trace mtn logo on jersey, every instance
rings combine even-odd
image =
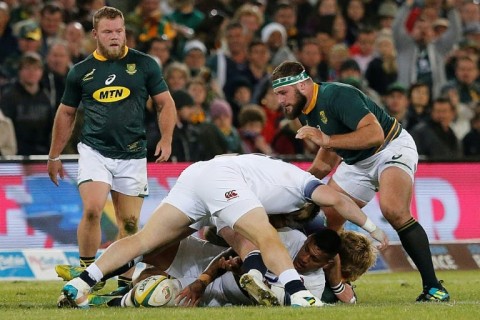
[[[130,96],[130,91],[128,88],[120,86],[109,86],[111,87],[106,87],[99,89],[93,93],[92,97],[96,100],[100,102],[116,102],[125,99]]]
[[[226,192],[225,193],[225,197],[227,200],[227,201],[238,197],[238,195],[236,191],[237,190],[231,190]]]

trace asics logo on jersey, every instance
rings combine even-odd
[[[225,194],[225,198],[228,200],[235,198],[239,197],[238,196],[237,192],[235,191],[237,190],[230,190],[232,191],[227,191]]]
[[[392,158],[392,160],[396,160],[402,157],[402,154],[397,155],[392,156],[391,160]]]
[[[112,75],[109,75],[105,81],[105,85],[109,85],[115,80],[116,76],[115,74],[110,74]]]

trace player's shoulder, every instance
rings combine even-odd
[[[83,60],[73,65],[71,69],[69,71],[69,76],[72,77],[81,77],[86,74],[87,74],[93,70],[94,70],[94,62],[93,55],[91,54],[88,56]]]
[[[128,55],[130,59],[133,59],[138,63],[142,62],[149,63],[155,62],[156,63],[155,59],[150,55],[146,53],[140,51],[136,49],[130,48],[128,50]]]

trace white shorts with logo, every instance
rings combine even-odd
[[[241,155],[237,156],[222,157],[203,162],[196,162],[183,171],[175,185],[163,201],[172,205],[184,213],[195,222],[207,216],[217,217],[231,228],[241,216],[255,208],[263,207],[270,214],[275,214],[292,212],[302,207],[306,201],[305,190],[309,184],[322,183],[309,173],[291,164],[257,155]]]
[[[366,159],[351,165],[342,162],[338,167],[332,178],[343,190],[352,197],[367,203],[374,198],[375,194],[379,187],[379,180],[380,176],[385,169],[391,167],[397,167],[405,171],[411,178],[413,184],[418,162],[418,154],[414,140],[406,130],[402,130],[401,134],[395,139],[390,142],[384,150]]]
[[[104,182],[110,185],[111,189],[120,193],[131,196],[139,196],[143,197],[148,195],[147,164],[146,158],[138,159],[115,159],[104,157],[98,151],[80,142],[77,146],[79,154],[78,171],[77,183],[79,185],[85,182],[94,181]]]

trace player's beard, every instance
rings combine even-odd
[[[117,60],[123,57],[125,53],[126,40],[125,40],[117,47],[108,47],[103,45],[102,43],[98,42],[98,47],[99,51],[103,56],[109,60]]]
[[[307,102],[307,97],[300,92],[296,87],[295,90],[295,99],[294,103],[291,104],[291,109],[292,109],[289,113],[284,106],[284,109],[285,117],[291,120],[295,119],[299,117]]]

